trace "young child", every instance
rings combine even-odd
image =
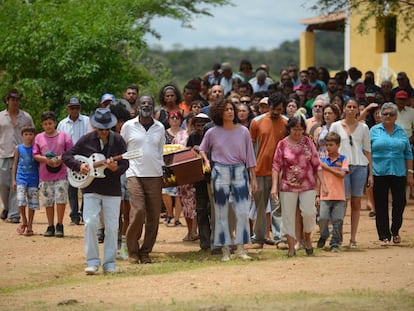
[[[317,205],[320,202],[319,222],[320,232],[321,236],[317,244],[317,248],[323,248],[328,237],[329,237],[328,222],[331,221],[333,227],[332,236],[330,243],[330,248],[332,252],[338,252],[341,244],[342,244],[342,234],[343,220],[345,215],[346,205],[345,190],[344,177],[349,171],[347,158],[338,152],[341,138],[337,133],[329,132],[325,138],[326,143],[327,157],[321,159],[322,163],[323,173],[328,190],[328,195],[317,196]]]
[[[34,159],[40,163],[39,175],[40,185],[40,190],[42,202],[46,208],[46,212],[48,221],[48,227],[46,231],[43,235],[46,237],[64,237],[63,219],[67,200],[68,185],[66,168],[62,162],[61,155],[66,151],[72,148],[73,144],[70,138],[65,132],[56,130],[57,121],[55,113],[51,111],[46,111],[41,116],[41,125],[44,131],[36,136],[33,148],[33,153]],[[56,204],[57,216],[57,223],[55,229],[54,222],[54,204]]]
[[[21,131],[23,143],[16,146],[14,153],[14,157],[12,171],[12,185],[17,194],[17,201],[20,211],[22,222],[16,230],[18,234],[28,236],[34,235],[32,226],[34,217],[35,211],[39,209],[38,188],[39,181],[38,164],[34,159],[32,152],[35,135],[35,128],[31,126],[24,126]],[[28,219],[26,215],[26,207],[28,207]]]

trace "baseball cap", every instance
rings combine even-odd
[[[101,103],[100,101],[101,105],[103,102],[109,101],[113,101],[115,100],[115,96],[114,95],[109,93],[105,93],[101,98]]]
[[[80,106],[80,102],[79,98],[75,97],[71,97],[68,102],[67,106]]]
[[[400,90],[395,94],[395,98],[398,99],[408,99],[409,97],[408,98],[408,93],[404,90]]]

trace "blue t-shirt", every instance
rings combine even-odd
[[[27,147],[22,144],[18,144],[18,161],[16,173],[16,185],[23,185],[29,187],[38,187],[39,181],[39,171],[38,166],[39,168],[38,162],[34,160],[32,150],[32,146]]]

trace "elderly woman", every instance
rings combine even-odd
[[[298,200],[303,220],[304,242],[307,255],[313,255],[313,249],[311,239],[311,233],[315,225],[315,221],[316,211],[315,207],[316,189],[316,177],[320,180],[322,193],[328,194],[323,176],[318,154],[312,139],[304,135],[306,126],[303,116],[297,115],[289,119],[286,127],[288,136],[279,142],[273,159],[271,196],[275,200],[279,200],[278,190],[280,181],[280,202],[283,210],[282,215],[283,230],[287,238],[288,246],[288,256],[291,257],[295,255],[295,221],[296,209]]]
[[[208,130],[205,135],[200,146],[200,153],[203,159],[207,172],[211,168],[209,160],[206,153],[211,152],[211,158],[215,165],[211,169],[215,217],[214,246],[218,247],[222,247],[223,256],[222,261],[230,261],[230,250],[229,246],[233,243],[229,227],[229,199],[231,193],[233,200],[233,206],[236,216],[237,224],[234,241],[237,246],[237,256],[244,260],[248,260],[252,258],[246,254],[244,247],[250,240],[250,234],[248,217],[250,204],[249,195],[249,178],[252,193],[256,191],[257,187],[255,171],[256,162],[252,143],[249,131],[246,127],[238,123],[235,104],[229,99],[217,103],[210,110],[215,126]]]
[[[402,225],[404,211],[406,203],[406,184],[410,186],[413,185],[412,152],[409,141],[403,128],[395,123],[397,117],[398,109],[395,104],[390,102],[382,104],[381,111],[382,122],[372,127],[370,131],[372,151],[372,163],[374,179],[374,198],[376,214],[376,226],[379,238],[384,246],[389,244],[392,236],[393,243],[398,244],[402,241],[399,232]],[[390,189],[392,196],[392,218],[391,229],[389,224],[388,197]]]

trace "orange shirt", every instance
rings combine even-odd
[[[323,168],[323,173],[324,179],[328,189],[328,195],[324,197],[321,192],[320,200],[341,200],[346,201],[345,192],[345,187],[344,178],[337,176]],[[348,165],[348,161],[346,157],[342,155],[340,155],[334,159],[326,158],[322,158],[321,161],[327,164],[331,168],[344,171],[344,172],[348,173],[349,170]]]
[[[266,113],[253,119],[250,125],[250,133],[255,151],[256,155],[256,169],[255,167],[256,176],[272,176],[272,164],[274,155],[278,142],[284,138],[286,133],[286,125],[287,121],[281,116],[276,120],[272,120],[270,117],[270,113]]]
[[[178,105],[179,109],[180,109],[188,113],[192,112],[191,111],[190,107],[189,107],[184,101],[182,102]]]

